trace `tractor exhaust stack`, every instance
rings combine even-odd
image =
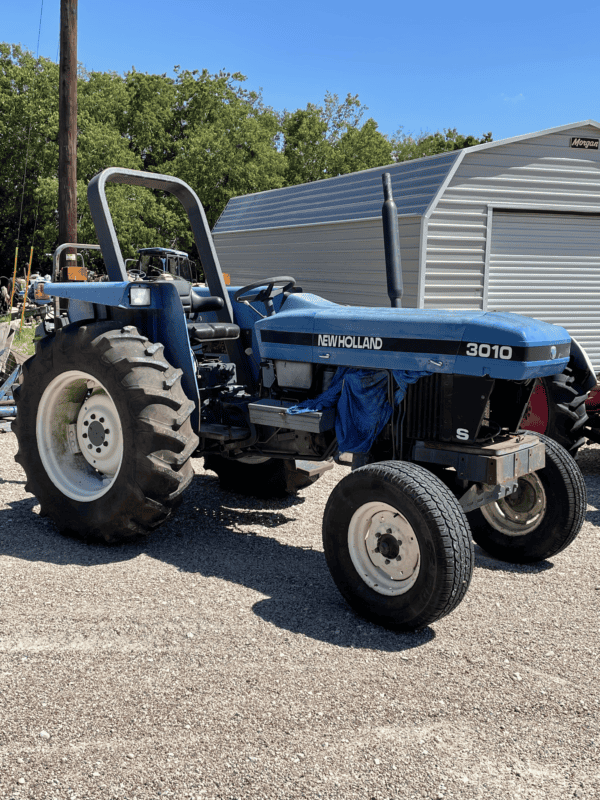
[[[382,176],[384,192],[384,203],[382,207],[382,215],[387,283],[387,291],[392,307],[402,307],[403,284],[397,208],[392,195],[391,174],[386,172]]]

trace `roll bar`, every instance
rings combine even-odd
[[[118,183],[154,189],[170,193],[178,199],[186,211],[202,264],[210,293],[223,299],[225,307],[216,313],[220,321],[233,322],[233,311],[203,207],[197,195],[189,185],[176,177],[115,167],[110,167],[100,172],[90,181],[87,192],[89,207],[110,280],[115,281],[128,281],[125,266],[107,201],[105,188],[107,183]]]

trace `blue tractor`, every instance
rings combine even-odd
[[[21,384],[14,392],[19,413],[13,427],[19,443],[17,459],[26,472],[28,489],[61,531],[88,541],[119,543],[150,533],[170,518],[193,476],[191,458],[202,456],[226,488],[258,494],[298,489],[314,480],[336,459],[352,457],[352,469],[333,489],[323,515],[323,541],[326,560],[336,585],[349,604],[362,616],[397,630],[418,630],[451,612],[465,595],[473,571],[473,539],[495,557],[520,564],[547,559],[567,547],[580,530],[586,505],[583,477],[570,455],[550,438],[519,430],[536,379],[561,372],[569,360],[570,338],[565,329],[508,313],[402,309],[397,233],[389,184],[384,205],[390,308],[345,307],[302,291],[291,277],[272,277],[244,287],[226,287],[201,202],[187,183],[172,177],[109,167],[90,181],[88,198],[109,281],[48,284],[47,293],[68,301],[68,315],[59,318],[55,331],[38,342],[36,354],[24,364]],[[106,199],[105,186],[113,181],[171,192],[186,208],[208,285],[193,289],[189,281],[157,274],[128,279]]]
[[[195,263],[190,260],[187,253],[170,248],[158,247],[147,247],[138,249],[138,260],[133,272],[141,277],[156,278],[170,275],[174,278],[181,278],[191,283],[197,282]],[[128,269],[128,274],[132,274],[132,269]]]

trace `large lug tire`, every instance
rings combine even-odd
[[[586,509],[586,488],[580,469],[572,457],[551,438],[537,434],[546,446],[546,464],[543,469],[519,479],[519,486],[516,492],[500,500],[470,512],[468,516],[474,540],[493,557],[512,563],[535,563],[552,557],[567,547],[576,537],[582,526]]]
[[[586,443],[585,426],[588,421],[588,417],[585,404],[588,394],[579,389],[572,374],[572,369],[568,366],[562,374],[541,379],[534,391],[521,427],[530,431],[547,435],[565,448],[575,458],[579,449]]]
[[[318,479],[305,477],[294,470],[293,461],[256,456],[249,456],[241,460],[236,460],[217,455],[206,455],[204,459],[204,468],[217,474],[222,489],[244,495],[263,499],[284,497],[289,494],[294,494],[299,490],[313,483]]]
[[[330,495],[323,518],[323,541],[326,560],[333,579],[344,598],[354,610],[367,619],[395,630],[412,631],[425,627],[453,611],[463,599],[471,580],[473,568],[473,546],[465,514],[451,491],[429,471],[418,465],[394,461],[364,465],[343,478]]]
[[[62,532],[90,542],[120,543],[150,532],[169,518],[194,474],[190,459],[199,442],[189,420],[194,406],[181,389],[181,372],[165,362],[162,345],[152,343],[131,326],[116,329],[114,323],[73,324],[38,342],[36,354],[24,364],[20,386],[14,390],[18,416],[13,424],[19,447],[16,459],[27,473],[26,490],[38,497],[42,514],[51,518]]]

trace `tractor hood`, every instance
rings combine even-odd
[[[570,336],[564,328],[518,315],[498,312],[356,307],[339,305],[310,294],[300,293],[290,296],[278,313],[255,323],[262,358],[367,368],[413,370],[521,380],[561,373],[568,362],[570,351]]]

